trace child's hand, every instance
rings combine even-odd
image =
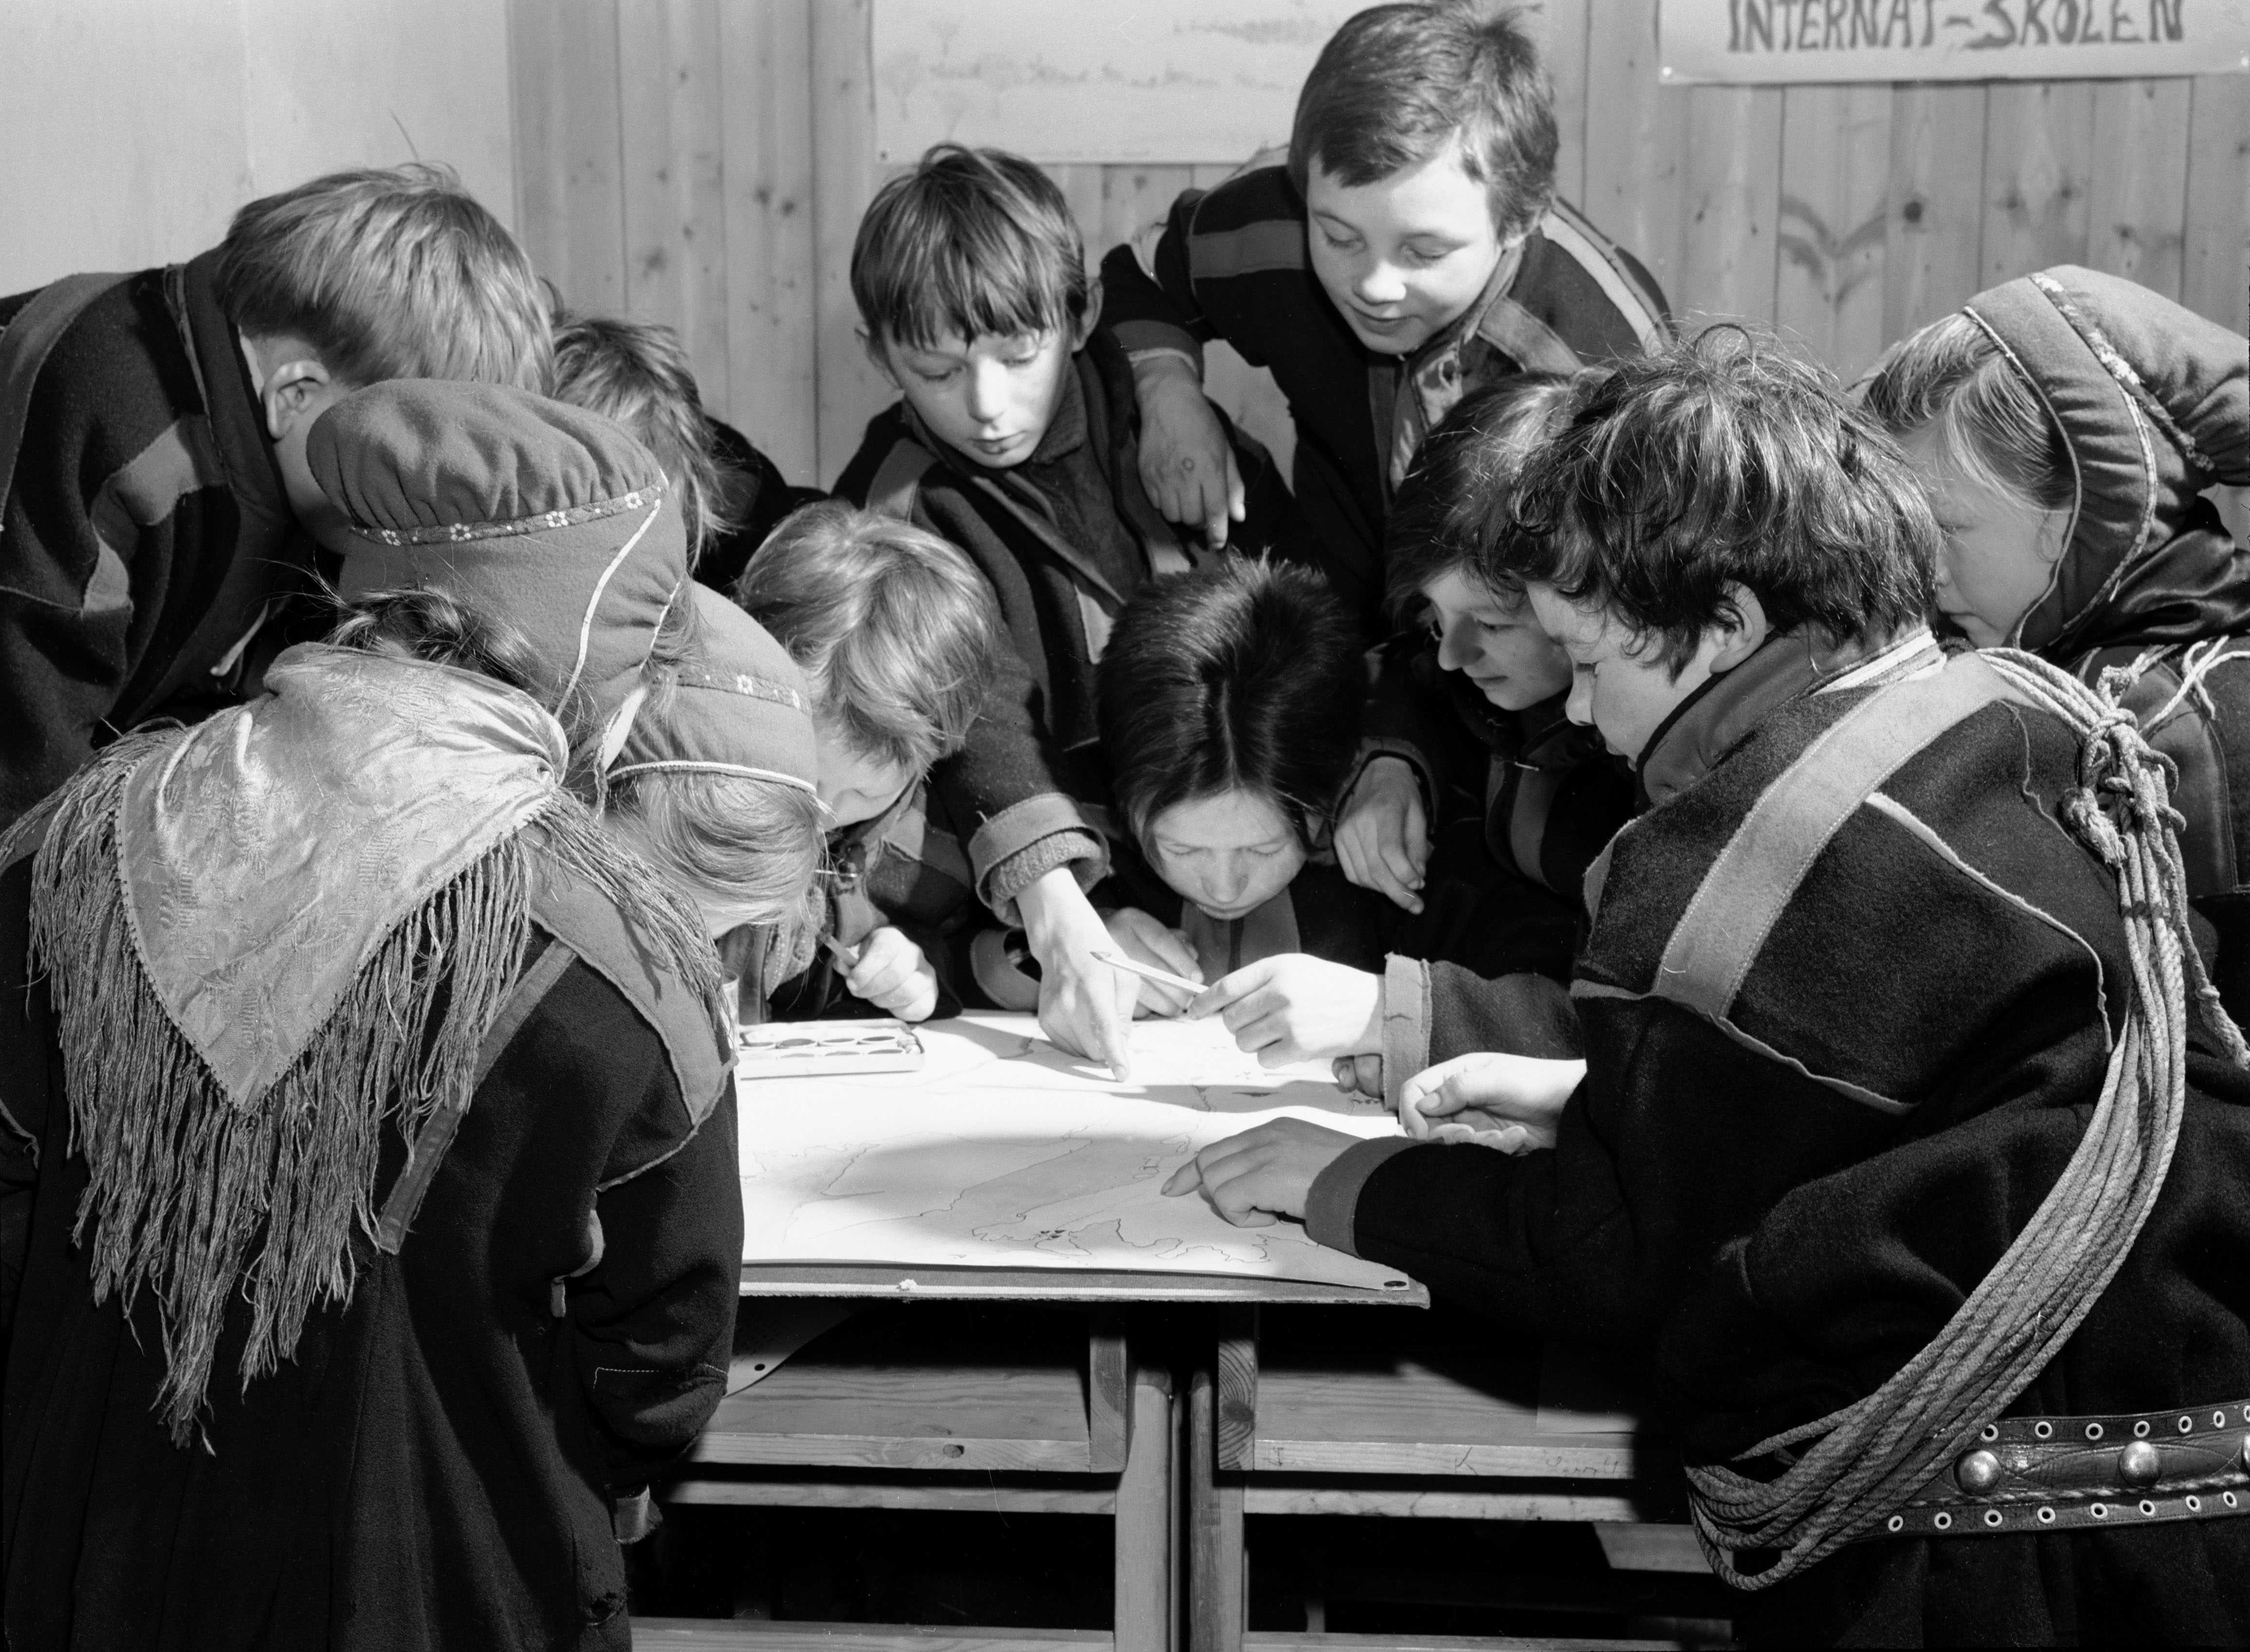
[[[1294,1062],[1379,1053],[1383,983],[1380,977],[1302,954],[1287,954],[1261,961],[1222,978],[1197,999],[1188,1012],[1197,1019],[1218,1013],[1239,1047],[1257,1054],[1262,1065],[1270,1068]]]
[[[1351,883],[1380,891],[1408,912],[1418,914],[1424,909],[1420,894],[1430,852],[1429,833],[1420,785],[1411,765],[1401,758],[1385,757],[1368,762],[1348,798],[1334,837],[1338,866]]]
[[[1120,1082],[1129,1078],[1131,1054],[1129,1024],[1138,996],[1138,978],[1092,957],[1094,950],[1108,950],[1115,943],[1076,882],[1069,866],[1046,874],[1018,895],[1018,908],[1030,949],[1041,967],[1038,1015],[1040,1029],[1061,1048],[1108,1067]]]
[[[1245,516],[1245,490],[1223,425],[1208,401],[1191,366],[1175,356],[1152,356],[1135,363],[1135,391],[1142,418],[1139,448],[1139,476],[1150,500],[1167,520],[1202,531],[1213,550],[1226,544],[1230,520],[1240,522]]]
[[[1476,1130],[1492,1130],[1516,1124],[1525,1131],[1527,1146],[1551,1147],[1555,1144],[1558,1115],[1585,1075],[1586,1063],[1581,1060],[1552,1060],[1497,1053],[1472,1053],[1438,1064],[1409,1079],[1402,1088],[1399,1102],[1401,1121],[1410,1136],[1432,1137],[1434,1125],[1450,1120]]]
[[[906,1021],[926,1020],[936,1007],[938,984],[935,971],[921,948],[896,927],[886,926],[875,930],[861,945],[858,962],[844,975],[844,985],[854,995]]]
[[[1167,1196],[1180,1196],[1200,1188],[1217,1212],[1235,1226],[1273,1227],[1280,1215],[1303,1219],[1310,1189],[1317,1176],[1360,1138],[1291,1117],[1271,1121],[1205,1148],[1173,1173],[1160,1190]]]
[[[1204,973],[1183,933],[1169,929],[1143,910],[1128,908],[1116,911],[1105,919],[1106,927],[1125,957],[1201,983]],[[1184,1012],[1196,996],[1152,980],[1140,979],[1136,1013],[1173,1017]]]

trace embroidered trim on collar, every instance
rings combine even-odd
[[[352,531],[366,538],[393,546],[455,543],[550,531],[637,510],[660,500],[668,484],[661,482],[627,494],[513,521],[438,524],[407,529],[381,528],[353,519]]]

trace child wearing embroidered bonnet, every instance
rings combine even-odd
[[[8,1643],[280,1649],[328,1645],[339,1621],[370,1646],[484,1646],[501,1622],[530,1644],[627,1644],[621,1538],[645,1530],[648,1481],[691,1441],[721,1395],[740,1257],[739,1185],[716,960],[694,910],[565,787],[573,757],[620,734],[687,557],[678,514],[653,458],[608,421],[514,389],[399,380],[343,398],[310,432],[309,467],[351,526],[341,584],[355,610],[334,641],[284,652],[261,698],[197,724],[127,736],[30,815],[0,850],[0,1155],[29,1174],[0,1179],[0,1277],[17,1279],[5,1392],[11,1441],[39,1443],[8,1463],[4,1594]]]
[[[1936,601],[1947,619],[1978,646],[2005,645],[2039,653],[2092,685],[2114,667],[2136,674],[2124,702],[2177,768],[2171,804],[2184,815],[2183,853],[2202,947],[2225,1006],[2238,1021],[2250,1020],[2250,553],[2233,541],[2206,491],[2250,483],[2250,340],[2122,278],[2066,266],[2002,284],[1906,339],[1877,368],[1866,397],[1921,468],[1944,536]]]

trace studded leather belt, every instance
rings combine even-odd
[[[2093,1417],[2012,1417],[1987,1425],[1975,1445],[1932,1476],[1896,1513],[1862,1535],[1867,1538],[1984,1535],[2193,1520],[2250,1513],[2250,1403],[2231,1403],[2157,1413]]]

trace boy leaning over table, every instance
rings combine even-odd
[[[1575,668],[1569,712],[1636,763],[1653,807],[1623,831],[1589,878],[1594,925],[1571,987],[1586,1039],[1583,1062],[1469,1054],[1425,1072],[1405,1093],[1417,1137],[1525,1124],[1552,1144],[1512,1155],[1469,1140],[1353,1140],[1306,1123],[1273,1123],[1206,1149],[1170,1182],[1247,1225],[1299,1216],[1316,1239],[1402,1269],[1514,1330],[1608,1344],[1646,1363],[1685,1453],[1697,1523],[1751,1643],[2225,1642],[2250,1632],[2249,1525],[2250,1366],[2250,1088],[2240,1035],[2199,993],[2157,764],[2090,692],[2020,654],[1943,655],[1925,625],[1939,535],[1900,451],[1818,370],[1731,328],[1617,370],[1526,475],[1511,556]],[[1224,1012],[1239,1033],[1260,1013],[1248,999]]]

